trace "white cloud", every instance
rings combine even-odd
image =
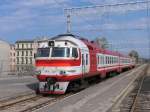
[[[19,30],[21,29],[25,29],[31,27],[33,28],[39,26],[53,26],[53,27],[60,24],[61,23],[63,23],[65,19],[63,15],[61,14],[49,15],[51,14],[44,14],[46,15],[42,16],[42,11],[38,11],[34,10],[34,8],[38,8],[39,10],[45,7],[49,7],[47,10],[51,11],[50,8],[55,8],[58,10],[63,10],[61,9],[60,9],[60,4],[66,4],[65,3],[69,0],[57,0],[58,2],[58,4],[55,0],[14,0],[12,3],[12,1],[7,4],[2,5],[0,8],[0,10],[7,10],[7,14],[4,15],[0,14],[0,23],[1,27],[0,28],[0,32],[6,32],[6,33]]]
[[[75,25],[74,23],[73,23],[76,27],[74,27],[75,31],[77,28],[78,30],[87,31],[98,31],[96,32],[100,31],[115,30],[145,30],[149,27],[150,29],[150,26],[148,26],[149,19],[145,17],[137,18],[136,18],[133,20],[129,20],[129,19],[123,22],[117,22],[119,21],[115,22],[114,21],[108,22],[106,20],[106,22],[99,24],[98,23],[100,22],[97,22],[97,24],[93,24],[92,22],[86,23],[89,21],[87,20],[92,20],[94,22],[99,20],[94,18],[96,17],[92,17],[92,16],[87,19],[85,18],[80,18],[76,19]],[[77,25],[78,26],[80,27],[78,29]],[[82,23],[82,27],[81,25]]]
[[[137,19],[130,21],[130,20],[120,23],[107,23],[109,24],[106,23],[102,25],[102,29],[107,30],[107,29],[114,30],[130,29],[140,29],[138,30],[142,29],[140,30],[145,29],[147,29],[148,26],[147,25],[149,20],[145,17]]]

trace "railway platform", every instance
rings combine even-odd
[[[59,101],[52,103],[51,104],[46,106],[43,108],[37,110],[34,112],[105,112],[109,111],[114,104],[115,103],[119,101],[119,100],[126,91],[129,91],[133,89],[134,87],[133,82],[141,75],[144,70],[146,66],[146,64],[144,65],[142,65],[128,72],[125,72],[117,76],[106,80],[102,82],[92,86],[78,93],[74,94]]]
[[[36,78],[32,76],[23,76],[21,77],[15,76],[11,77],[0,77],[0,100],[6,99],[10,97],[14,97],[18,95],[23,94],[27,92],[34,92],[34,88],[35,88],[37,82],[38,82]]]

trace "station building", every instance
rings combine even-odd
[[[10,71],[10,65],[9,67],[10,63],[10,47],[9,43],[8,43],[4,41],[0,40],[0,75],[4,75],[9,73],[8,72]]]

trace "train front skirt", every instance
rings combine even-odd
[[[68,86],[69,82],[57,82],[54,84],[50,85],[49,86],[47,82],[39,82],[39,92],[45,94],[65,94],[66,91]]]

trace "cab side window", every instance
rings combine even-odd
[[[72,57],[77,58],[78,58],[78,53],[77,48],[72,48]]]

